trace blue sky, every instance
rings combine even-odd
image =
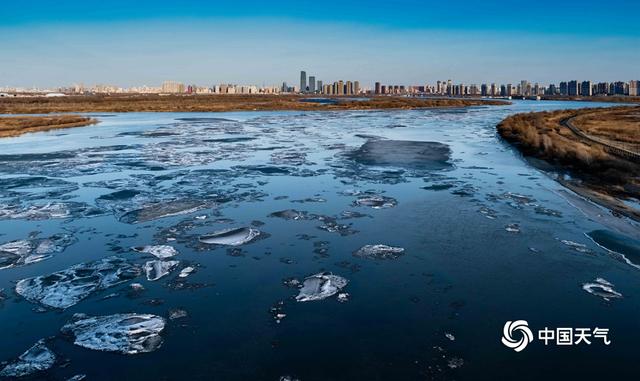
[[[640,2],[627,0],[591,1],[446,1],[413,0],[377,1],[193,1],[44,1],[32,0],[4,3],[0,9],[0,86],[55,86],[76,83],[111,83],[124,86],[161,83],[165,78],[200,84],[225,82],[262,84],[295,83],[301,68],[325,81],[353,79],[368,85],[377,80],[389,83],[416,84],[450,78],[460,83],[515,82],[524,79],[546,83],[568,79],[627,80],[640,78],[640,28],[637,21],[640,11]]]

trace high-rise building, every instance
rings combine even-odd
[[[165,93],[184,93],[185,91],[185,85],[179,82],[173,81],[164,81],[162,85],[162,92]]]
[[[596,89],[595,94],[598,95],[608,95],[610,90],[609,85],[609,83],[605,82],[601,82],[596,85]]]
[[[307,76],[305,71],[301,71],[300,74],[300,92],[306,92],[307,86]]]
[[[483,83],[481,86],[481,95],[483,96],[487,96],[488,94],[488,88],[487,84]]]
[[[623,82],[617,81],[619,82],[616,82],[612,83],[612,88],[613,88],[611,92],[614,95],[625,95],[625,85],[627,85]]]
[[[309,92],[314,93],[315,93],[316,87],[315,89],[316,84],[316,80],[315,76],[309,76],[309,81],[308,86]]]
[[[374,92],[376,95],[381,94],[381,83],[379,82],[375,82],[374,88]],[[439,84],[439,81],[438,82]]]
[[[531,94],[531,84],[526,80],[522,80],[520,84],[520,90],[519,95],[526,96],[530,96]]]
[[[352,95],[353,93],[353,83],[350,81],[346,81],[345,88],[345,92],[343,92],[347,95]]]
[[[592,96],[593,94],[591,81],[584,81],[581,83],[580,90],[580,95],[585,96]]]
[[[357,95],[358,94],[360,93],[360,85],[359,81],[356,81],[354,82],[353,93]]]
[[[632,96],[640,96],[640,81],[638,80],[633,80],[629,82],[629,95]]]
[[[577,80],[571,80],[573,81],[569,81],[567,85],[567,95],[572,96],[576,96],[580,95],[579,87],[578,82]]]
[[[568,95],[568,83],[566,82],[560,82],[559,89],[560,87],[560,95]]]
[[[538,83],[535,83],[532,90],[532,94],[530,95],[541,95],[541,88]]]
[[[323,91],[323,81],[319,80],[318,80],[316,84],[316,91],[321,92]]]

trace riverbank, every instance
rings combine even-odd
[[[557,180],[571,190],[617,213],[640,221],[640,211],[623,201],[631,199],[640,200],[640,163],[636,156],[640,150],[640,107],[615,107],[592,109],[568,110],[519,114],[508,117],[497,126],[498,132],[504,139],[512,143],[526,156],[542,160],[551,166],[547,168],[557,175]]]
[[[307,97],[295,95],[194,95],[190,96],[172,95],[96,95],[94,96],[40,97],[0,98],[0,114],[38,114],[72,112],[205,112],[299,110],[304,111],[337,110],[407,109],[461,107],[491,105],[508,105],[508,102],[498,100],[460,99],[440,99],[397,97],[373,97],[363,98],[333,97],[331,103],[302,101]]]
[[[610,103],[631,104],[640,103],[640,96],[623,96],[619,95],[605,96],[578,96],[556,95],[545,95],[541,96],[541,100],[562,101],[571,101],[594,102]]]
[[[26,133],[39,132],[57,129],[88,126],[99,122],[95,119],[76,115],[57,115],[53,116],[22,116],[0,117],[0,138],[18,136]]]

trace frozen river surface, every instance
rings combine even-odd
[[[495,124],[512,113],[582,107],[581,103],[519,102],[509,106],[440,110],[315,112],[141,113],[97,115],[99,125],[0,140],[0,363],[0,377],[31,373],[35,379],[60,380],[85,375],[87,380],[348,380],[500,379],[638,377],[637,346],[640,339],[640,248],[635,226],[573,195],[530,165],[495,133]],[[590,345],[546,346],[537,338],[520,354],[500,342],[505,321],[525,319],[535,334],[545,327],[608,327],[610,346],[595,338]]]

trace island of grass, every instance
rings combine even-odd
[[[564,185],[576,192],[613,211],[640,221],[640,210],[619,200],[630,199],[640,200],[640,107],[615,107],[518,114],[508,117],[498,125],[498,133],[506,140],[518,147],[525,156],[542,160],[531,160],[536,166],[544,166],[558,174],[557,179]]]
[[[359,98],[343,97],[330,97],[331,102],[313,102],[305,101],[307,97],[295,95],[145,95],[105,95],[50,97],[16,97],[0,98],[0,114],[37,114],[75,112],[198,112],[294,110],[310,111],[329,110],[409,109],[459,107],[493,105],[505,105],[509,102],[497,100],[397,97],[388,96]]]
[[[27,133],[46,131],[56,129],[86,126],[97,123],[97,119],[76,115],[53,115],[49,116],[0,116],[0,138],[5,137],[12,137]]]

